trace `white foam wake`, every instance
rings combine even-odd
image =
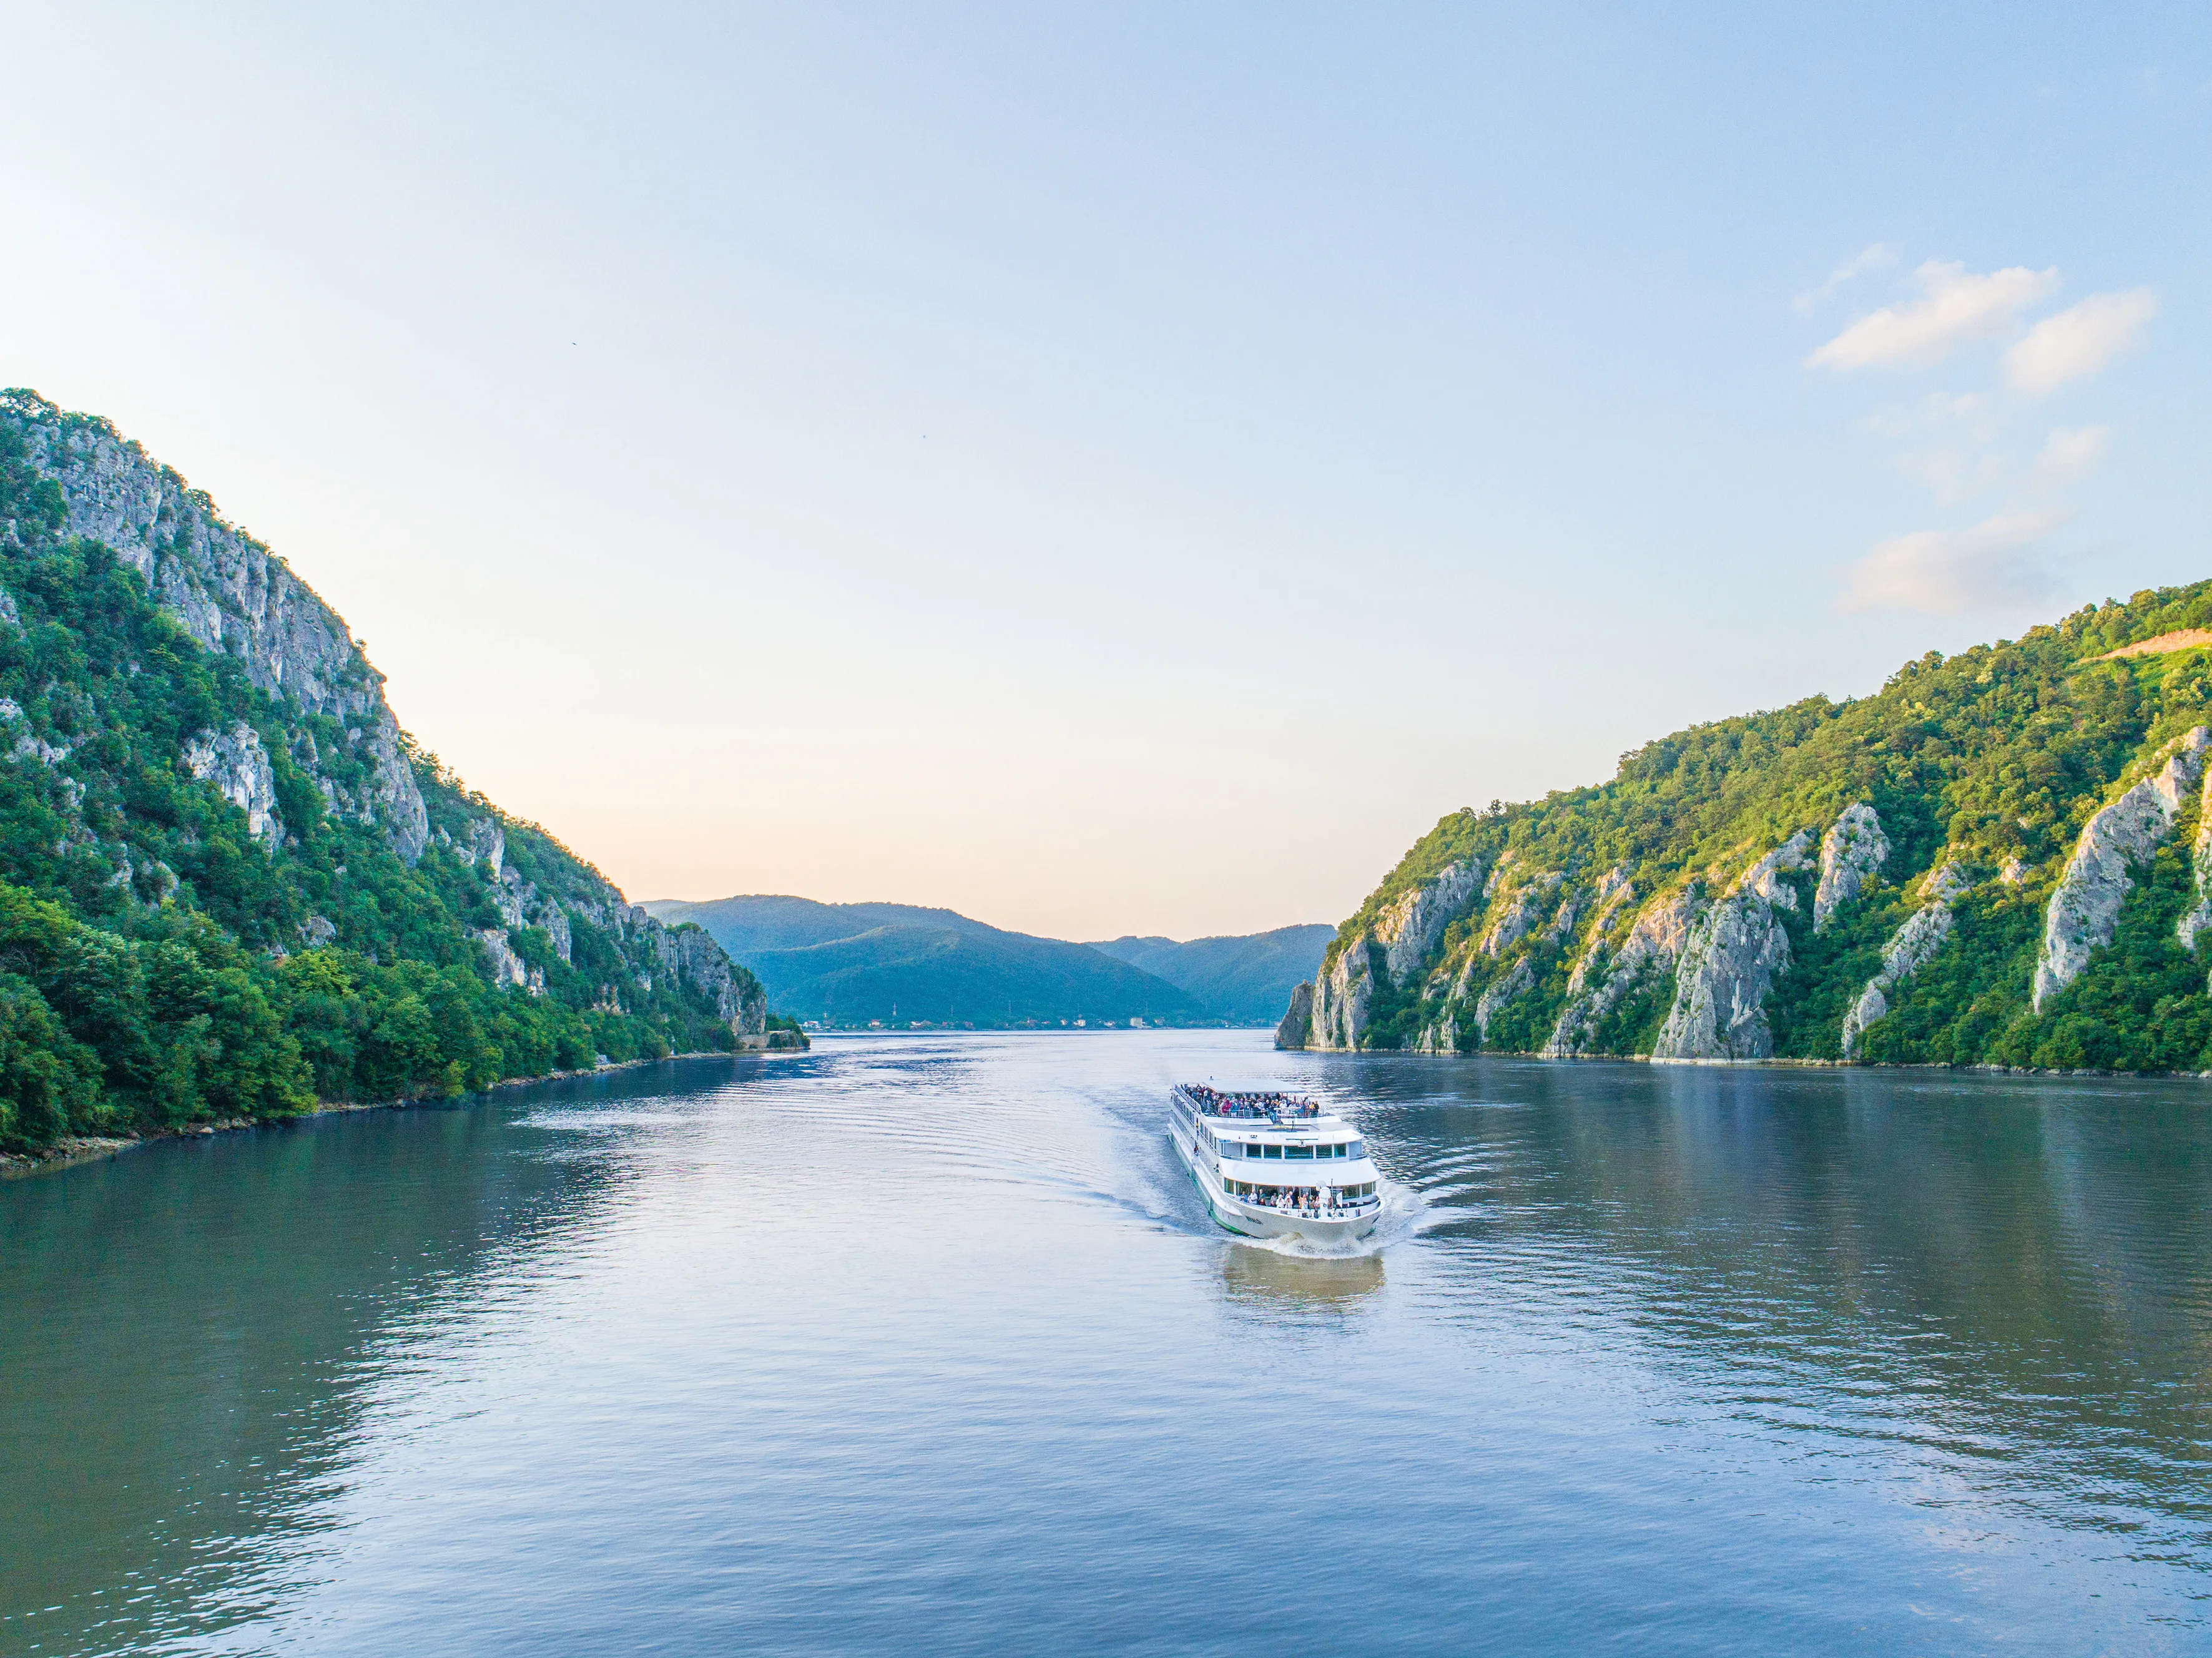
[[[1245,1246],[1289,1257],[1311,1259],[1350,1259],[1371,1255],[1417,1234],[1443,1217],[1435,1214],[1425,1194],[1415,1188],[1385,1181],[1382,1187],[1382,1209],[1376,1228],[1364,1237],[1326,1242],[1295,1236],[1239,1240]]]

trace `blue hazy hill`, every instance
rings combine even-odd
[[[1007,932],[945,909],[887,903],[828,904],[790,896],[749,895],[702,902],[659,901],[645,908],[669,924],[694,921],[763,981],[774,1008],[788,1017],[847,1026],[920,1020],[999,1026],[1076,1019],[1123,1022],[1133,1017],[1173,1023],[1212,1022],[1218,1018],[1200,999],[1160,977],[1080,944]]]
[[[1279,1018],[1297,983],[1312,979],[1336,930],[1326,925],[1291,926],[1252,935],[1212,937],[1182,942],[1162,937],[1128,936],[1091,944],[1093,949],[1163,979],[1193,995],[1216,1017],[1237,1024],[1265,1025]]]

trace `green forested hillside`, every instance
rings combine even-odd
[[[1320,924],[1283,927],[1253,935],[1218,936],[1178,942],[1164,937],[1129,935],[1109,941],[1093,941],[1091,947],[1167,981],[1190,993],[1212,1014],[1235,1024],[1273,1024],[1296,984],[1311,977],[1335,930]]]
[[[785,1016],[838,1026],[925,1023],[1002,1027],[1086,1020],[1091,1024],[1137,1018],[1184,1023],[1214,1017],[1198,999],[1165,981],[1079,944],[1006,932],[948,910],[885,903],[826,904],[793,896],[760,895],[701,902],[659,901],[647,907],[665,920],[697,923],[762,980],[775,1006]]]
[[[97,420],[64,414],[27,392],[0,393],[0,1151],[33,1149],[70,1133],[141,1132],[296,1113],[317,1102],[453,1093],[512,1076],[759,1040],[764,1029],[759,987],[696,930],[662,928],[544,831],[507,817],[411,744],[385,708],[380,682],[339,621],[272,555],[216,518],[211,502]]]
[[[1313,986],[1296,998],[1279,1040],[1292,1045],[1720,1059],[1791,1058],[2154,1070],[2212,1069],[2204,903],[2212,850],[2202,789],[2212,707],[2212,582],[2138,594],[1948,659],[1931,652],[1868,697],[1839,703],[1823,698],[1678,732],[1625,756],[1610,783],[1445,817],[1340,929]]]

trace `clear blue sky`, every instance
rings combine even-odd
[[[0,72],[0,379],[112,417],[289,557],[364,635],[404,722],[502,805],[550,824],[640,898],[765,890],[950,904],[1001,924],[1068,936],[1230,932],[1343,915],[1442,812],[1602,779],[1620,751],[1691,721],[1875,685],[1905,658],[2014,632],[2083,601],[2212,574],[2207,395],[2212,18],[2203,8],[1442,8],[1259,6],[368,9],[15,7]]]

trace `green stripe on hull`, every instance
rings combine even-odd
[[[1209,1215],[1221,1229],[1240,1237],[1258,1237],[1261,1236],[1243,1231],[1224,1219],[1199,1177],[1194,1163],[1184,1154],[1179,1139],[1171,1135],[1170,1139],[1177,1151],[1179,1159],[1185,1163],[1186,1170],[1208,1212]]]

